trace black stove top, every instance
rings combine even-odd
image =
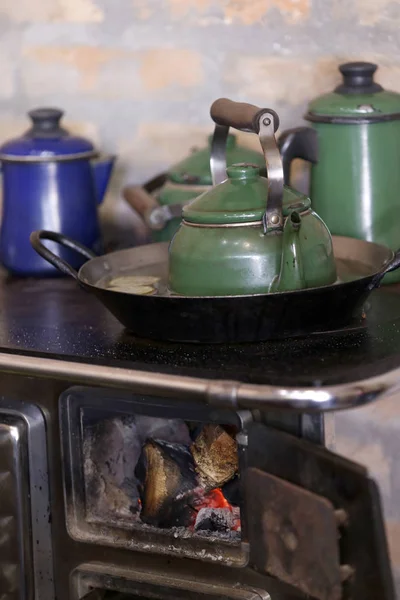
[[[31,280],[12,279],[4,277],[0,281],[0,351],[70,360],[182,375],[232,379],[243,382],[289,386],[345,383],[381,374],[400,365],[400,296],[398,288],[383,288],[371,294],[365,322],[338,332],[316,334],[308,337],[253,344],[229,345],[206,345],[163,343],[139,339],[129,335],[118,322],[94,297],[79,289],[74,281],[63,279]]]

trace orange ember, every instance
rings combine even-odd
[[[232,507],[223,494],[221,488],[216,488],[204,495],[203,501],[203,505],[198,507],[198,511],[199,509],[204,507],[213,508],[228,508],[232,513]]]
[[[234,519],[234,525],[232,526],[232,530],[236,531],[241,529],[240,512],[238,507],[232,507],[232,506],[225,497],[221,489],[222,488],[215,488],[202,496],[201,501],[197,503],[194,508],[198,512],[203,508],[228,509],[232,513],[234,513],[233,517]],[[193,524],[194,527],[194,521]]]

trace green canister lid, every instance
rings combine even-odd
[[[318,122],[348,124],[371,123],[400,119],[400,94],[385,90],[374,81],[374,74],[377,69],[377,65],[364,62],[352,62],[341,65],[339,69],[343,77],[342,83],[337,86],[333,92],[320,96],[310,102],[305,119],[312,122]]]

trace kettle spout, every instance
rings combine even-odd
[[[92,168],[97,200],[98,204],[101,204],[104,198],[111,176],[116,158],[116,156],[112,155],[101,155],[97,158],[92,160],[91,163]]]
[[[301,218],[298,212],[294,211],[287,217],[284,227],[282,243],[281,266],[280,271],[273,281],[270,288],[270,292],[280,292],[300,289],[304,289],[306,286],[304,275],[303,264],[299,239],[299,234],[301,226]]]

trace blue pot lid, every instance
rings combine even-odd
[[[91,158],[97,154],[92,143],[84,138],[71,135],[59,125],[64,112],[54,108],[38,108],[27,113],[32,121],[32,127],[20,137],[5,142],[0,148],[0,160],[24,162],[45,162],[50,161],[73,160],[84,158]]]

